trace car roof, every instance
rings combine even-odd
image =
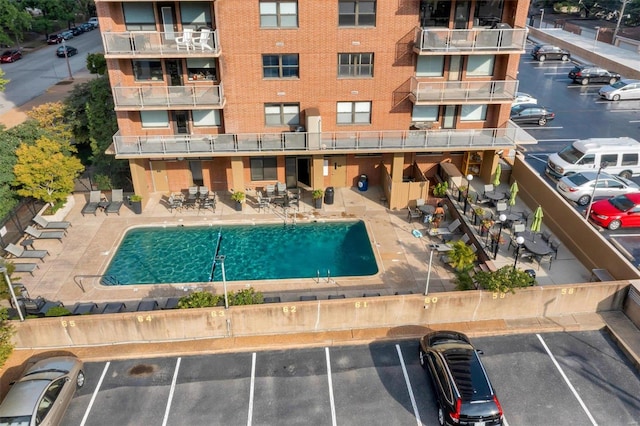
[[[457,388],[463,401],[486,400],[492,397],[493,391],[477,353],[473,347],[469,345],[446,345],[449,347],[441,352],[446,361]]]
[[[623,194],[630,200],[635,204],[640,204],[640,192],[633,192],[635,193],[631,193]]]
[[[13,385],[0,405],[0,417],[7,417],[32,415],[38,400],[42,393],[52,381],[48,380],[27,380],[29,381],[18,382]]]

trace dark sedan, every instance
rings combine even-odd
[[[542,126],[546,125],[548,121],[555,119],[555,113],[550,109],[540,105],[534,104],[521,104],[512,107],[510,115],[510,119],[514,122],[519,124],[522,123],[533,123]]]
[[[551,45],[536,45],[533,49],[531,53],[532,57],[541,62],[548,60],[557,60],[568,61],[572,55],[567,50]]]
[[[78,52],[77,48],[70,46],[66,45],[68,46],[62,46],[58,47],[56,51],[56,55],[59,57],[65,57],[65,48],[66,50],[66,56],[70,57],[76,55]]]
[[[20,50],[18,49],[14,49],[12,50],[8,50],[4,51],[0,57],[0,62],[3,63],[9,63],[14,62],[22,58],[22,54]]]
[[[621,75],[593,65],[577,65],[568,73],[568,77],[576,83],[587,85],[590,83],[596,83],[613,84],[620,80]]]

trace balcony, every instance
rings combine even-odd
[[[217,57],[221,54],[217,30],[213,30],[205,42],[187,46],[177,44],[175,39],[182,35],[178,32],[134,31],[130,32],[103,32],[102,36],[106,59],[153,58]],[[197,43],[200,34],[196,31],[192,36]]]
[[[185,109],[222,109],[225,103],[222,84],[218,85],[170,86],[137,86],[125,87],[117,86],[113,88],[115,111],[159,110],[180,108]]]
[[[489,29],[485,28],[469,29],[423,28],[417,28],[414,47],[414,51],[420,55],[449,55],[472,54],[524,53],[528,33],[528,29]]]
[[[518,80],[512,79],[511,80],[469,81],[420,82],[415,77],[411,81],[410,97],[413,103],[417,105],[465,104],[490,103],[509,103],[514,101],[518,86]]]
[[[334,132],[312,133],[296,132],[249,134],[134,136],[120,136],[119,132],[113,136],[113,147],[109,152],[119,158],[133,158],[201,156],[207,155],[216,157],[262,153],[273,155],[280,153],[292,154],[327,153],[371,153],[404,151],[409,152],[439,152],[448,150],[487,149],[498,147],[505,148],[514,148],[522,136],[519,127],[510,124],[505,128],[496,128],[471,130],[467,129],[387,131],[359,132]]]

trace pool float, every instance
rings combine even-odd
[[[415,229],[412,232],[413,236],[417,238],[421,238],[423,235],[419,230]]]

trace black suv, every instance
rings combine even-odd
[[[503,424],[503,412],[500,404],[478,355],[479,351],[474,348],[465,334],[453,331],[438,331],[425,335],[420,341],[419,360],[422,367],[429,370],[437,400],[439,424],[456,426],[475,425],[495,426]]]
[[[551,60],[555,59],[556,60],[568,61],[571,57],[570,53],[566,50],[552,45],[536,45],[532,50],[531,54],[537,61],[543,62],[549,59]]]
[[[606,70],[606,69],[597,67],[594,65],[577,65],[569,72],[568,77],[576,83],[579,83],[583,85],[587,85],[590,83],[602,83],[611,85],[617,82],[621,78],[620,74]]]

